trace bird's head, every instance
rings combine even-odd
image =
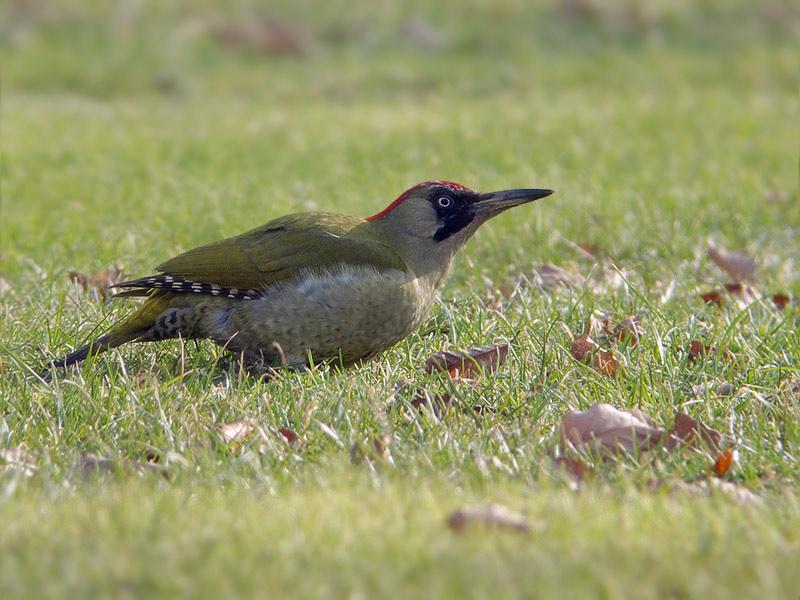
[[[369,222],[382,225],[398,236],[427,239],[438,249],[453,253],[467,241],[482,223],[508,209],[553,194],[551,189],[516,189],[485,193],[478,192],[456,183],[444,181],[426,181],[407,190],[379,213],[366,218]]]

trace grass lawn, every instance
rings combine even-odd
[[[13,2],[0,8],[3,83],[0,104],[0,524],[0,597],[429,596],[797,598],[800,588],[800,206],[798,159],[800,14],[791,2],[649,2],[528,2],[477,0],[401,8],[388,3],[131,2]],[[105,302],[70,280],[69,272],[96,273],[115,265],[131,276],[145,275],[176,252],[248,229],[288,212],[315,209],[371,215],[412,184],[427,179],[450,179],[483,190],[530,186],[555,188],[556,195],[493,220],[463,250],[429,325],[368,364],[342,372],[322,367],[265,381],[228,367],[213,344],[172,342],[120,348],[55,376],[42,369],[131,309],[124,301]],[[682,411],[735,441],[739,462],[722,477],[738,494],[717,487],[713,453],[655,450],[640,456],[582,453],[588,473],[579,485],[554,467],[561,418],[598,402],[643,410],[667,429]],[[614,346],[618,371],[612,378],[572,357],[571,342],[593,316],[641,317],[641,340]],[[431,353],[511,341],[507,363],[469,382],[423,372]],[[753,303],[726,297],[721,309],[699,295],[722,286],[728,278],[705,256],[709,244],[746,253],[759,263]],[[451,532],[446,517],[464,505],[500,503],[526,516],[528,533],[476,526]],[[547,262],[567,270],[576,285],[542,288],[533,275]],[[453,396],[443,413],[411,406],[420,391]],[[229,442],[220,426],[243,421],[254,427],[249,436]],[[690,361],[686,351],[694,340],[712,350]],[[782,311],[770,299],[779,292],[795,299]]]

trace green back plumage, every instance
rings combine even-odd
[[[360,219],[331,213],[300,213],[281,217],[243,234],[190,250],[158,266],[157,271],[184,277],[189,280],[226,287],[258,289],[296,276],[301,269],[321,269],[339,264],[370,265],[380,270],[390,269],[407,270],[406,264],[394,250],[374,237],[370,230],[370,224]]]

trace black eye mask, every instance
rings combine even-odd
[[[464,193],[439,188],[431,190],[429,201],[436,212],[438,221],[440,225],[432,238],[437,242],[441,242],[470,224],[475,216],[468,199],[464,197]],[[439,201],[440,197],[450,199],[449,205],[443,207]]]

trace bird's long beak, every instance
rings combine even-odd
[[[492,216],[510,208],[526,203],[534,201],[552,194],[554,190],[544,189],[515,189],[511,190],[507,190],[484,193],[480,194],[473,207],[478,214],[485,214]]]

